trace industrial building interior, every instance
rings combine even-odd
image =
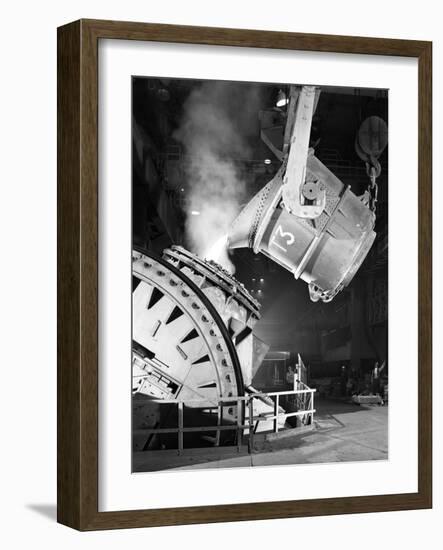
[[[190,468],[361,460],[382,460],[388,457],[388,147],[378,158],[381,170],[377,179],[378,189],[375,227],[376,237],[367,255],[350,283],[330,301],[312,301],[305,283],[269,257],[248,248],[238,248],[228,252],[236,278],[261,305],[260,316],[254,327],[254,334],[269,346],[259,365],[253,366],[252,387],[261,392],[280,392],[289,389],[293,384],[290,373],[300,361],[306,369],[306,384],[315,390],[315,429],[298,435],[265,442],[257,453],[237,456],[214,452],[173,457],[166,466],[163,458],[149,466],[141,448],[134,450],[134,471],[143,471],[168,468]],[[189,147],[186,141],[188,134],[182,131],[186,107],[192,95],[194,103],[200,99],[209,109],[215,101],[217,112],[216,120],[198,120],[196,129],[209,128],[201,140],[211,140],[211,132],[222,132],[224,121],[228,121],[236,136],[222,151],[243,188],[237,197],[241,209],[279,172],[281,162],[261,137],[261,112],[272,109],[279,116],[279,94],[288,92],[288,84],[216,82],[216,93],[212,94],[210,83],[184,79],[133,77],[133,133],[133,248],[159,255],[176,244],[195,253],[189,234],[189,216],[203,216],[192,202],[193,184],[188,168],[193,165],[195,146]],[[365,164],[356,152],[355,143],[360,126],[369,117],[378,117],[388,122],[388,90],[339,88],[323,86],[312,120],[309,143],[318,159],[357,196],[362,196],[370,183]],[[370,395],[375,364],[382,365],[381,402],[352,402],[353,394]]]

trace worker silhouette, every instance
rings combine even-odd
[[[386,363],[384,360],[382,364],[380,367],[378,362],[376,362],[372,371],[371,375],[372,389],[372,393],[375,395],[380,395],[382,398],[381,389],[381,374],[385,367]]]

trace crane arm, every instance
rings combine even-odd
[[[285,171],[283,177],[282,196],[285,207],[290,213],[303,218],[317,218],[321,213],[325,205],[325,193],[319,182],[306,182],[306,167],[309,151],[309,143],[313,116],[319,92],[315,86],[303,86],[300,91],[294,86],[290,87],[290,98],[288,108],[288,117],[285,130],[285,139],[284,150],[287,154]]]

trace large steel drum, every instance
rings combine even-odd
[[[165,436],[153,437],[148,433],[151,428],[167,428],[177,426],[177,408],[173,403],[169,406],[161,403],[173,401],[185,403],[187,425],[218,425],[237,422],[239,418],[243,422],[243,410],[238,408],[235,400],[221,410],[216,407],[224,399],[244,395],[246,389],[251,383],[254,369],[259,365],[268,347],[257,345],[252,330],[259,317],[260,305],[236,279],[217,264],[203,260],[181,247],[175,246],[164,251],[161,258],[148,251],[134,251],[133,257],[133,447],[135,451],[175,446],[177,438]],[[197,446],[209,441],[216,445],[223,443],[220,431],[187,436],[189,446]],[[233,437],[234,432],[222,432],[228,436]]]

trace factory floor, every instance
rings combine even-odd
[[[361,406],[343,401],[317,398],[316,402],[315,429],[294,435],[289,431],[282,432],[270,441],[262,441],[258,438],[256,451],[252,454],[248,454],[246,446],[244,451],[213,449],[200,449],[195,453],[178,456],[170,451],[155,451],[148,454],[143,452],[135,453],[133,459],[133,469],[137,472],[176,469],[228,468],[236,467],[357,461],[384,460],[388,459],[388,406],[367,405]]]

